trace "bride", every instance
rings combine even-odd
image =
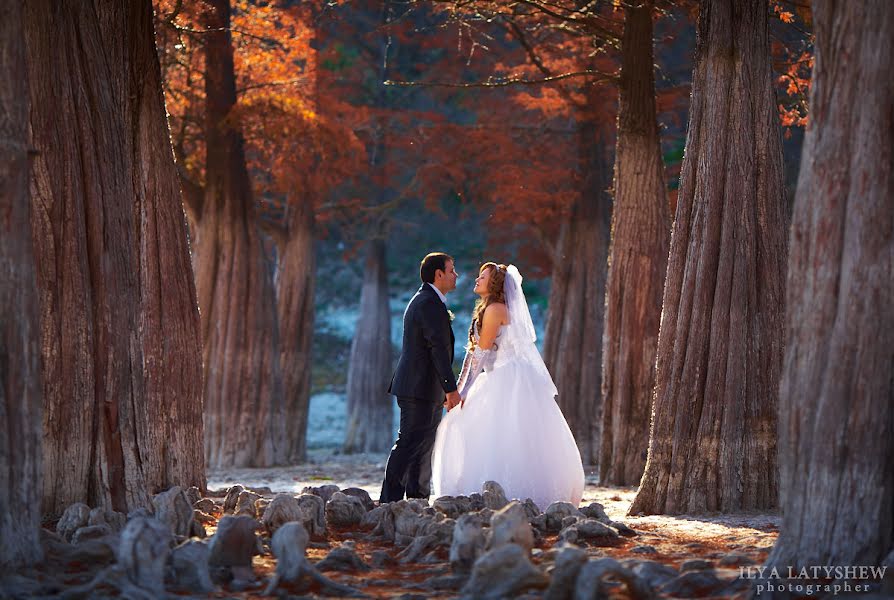
[[[473,313],[466,356],[457,386],[463,402],[448,411],[438,428],[433,453],[433,484],[435,497],[465,495],[481,491],[483,482],[490,480],[500,483],[509,499],[532,499],[542,511],[554,501],[566,501],[578,506],[584,487],[584,474],[579,452],[570,430],[555,400],[557,390],[534,344],[536,337],[521,285],[522,278],[516,267],[487,262],[481,268],[473,291],[480,296]]]

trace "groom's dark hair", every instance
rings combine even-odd
[[[446,262],[455,260],[449,255],[442,252],[433,252],[425,256],[421,262],[420,267],[420,274],[421,280],[425,283],[434,283],[435,279],[435,273],[438,269],[446,272]]]

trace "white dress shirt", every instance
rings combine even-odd
[[[445,305],[446,307],[446,297],[437,287],[430,283],[427,283],[437,294],[441,300]]]

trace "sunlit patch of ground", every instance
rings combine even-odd
[[[283,492],[297,494],[306,486],[317,487],[329,484],[337,485],[342,489],[350,487],[358,487],[366,490],[374,500],[377,500],[387,457],[386,454],[341,455],[325,449],[308,450],[308,461],[300,465],[284,467],[249,469],[209,469],[207,476],[208,491],[223,490],[237,483],[249,488],[268,487],[275,493]]]
[[[702,516],[625,516],[636,494],[636,488],[603,487],[587,485],[583,503],[598,502],[604,506],[607,514],[613,519],[621,521],[642,534],[634,539],[640,545],[652,545],[659,553],[652,555],[639,554],[640,558],[651,558],[678,567],[680,563],[690,558],[717,559],[730,552],[742,553],[758,562],[762,562],[776,540],[781,519],[777,513],[748,513]]]

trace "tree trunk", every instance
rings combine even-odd
[[[150,1],[123,4],[35,0],[24,7],[31,102],[32,143],[38,154],[32,169],[32,223],[40,300],[44,389],[44,511],[57,514],[74,500],[125,512],[148,503],[150,494],[175,484],[204,486],[204,467],[200,451],[202,435],[198,319],[187,251],[186,230],[166,123]]]
[[[213,0],[205,13],[207,33],[205,37],[206,65],[206,186],[198,221],[196,241],[196,282],[204,343],[205,389],[205,456],[211,467],[269,466],[285,462],[285,428],[276,306],[271,272],[262,247],[245,156],[243,137],[231,114],[237,100],[230,26],[231,9],[228,0]]]
[[[150,442],[140,457],[149,490],[153,493],[178,485],[184,488],[194,485],[205,490],[205,475],[200,321],[191,263],[187,223],[183,208],[178,175],[172,152],[159,63],[155,45],[152,3],[146,2],[144,8],[132,8],[134,28],[131,56],[133,63],[129,83],[130,96],[139,99],[136,121],[133,125],[133,164],[132,185],[138,202],[142,202],[139,217],[139,267],[141,300],[139,328],[142,335],[146,420],[138,424],[138,439]]]
[[[553,269],[544,346],[544,359],[555,381],[558,391],[557,401],[576,439],[584,464],[595,464],[598,457],[601,383],[601,361],[606,274],[611,208],[611,200],[608,192],[610,163],[596,123],[585,122],[580,129],[581,168],[585,171],[583,189],[562,229],[558,244],[557,259]]]
[[[379,237],[380,229],[366,247],[367,254],[361,291],[360,310],[352,342],[346,392],[347,420],[343,449],[344,453],[386,452],[393,444],[393,420],[394,402],[387,390],[392,367],[390,315],[385,241]],[[377,197],[372,202],[380,206],[388,201],[388,176],[386,169],[388,158],[390,126],[386,118],[378,118],[368,158]],[[388,80],[387,66],[389,62],[390,34],[379,37],[381,57],[380,81]],[[375,95],[375,103],[381,111],[391,110],[392,106],[384,85],[378,84]],[[380,20],[384,32],[388,30],[391,7],[391,0],[384,0],[381,4]],[[382,215],[375,229],[383,228]]]
[[[781,143],[769,50],[767,0],[711,0],[702,4],[699,22],[690,119],[666,281],[657,360],[656,392],[648,459],[638,494],[629,513],[671,514],[770,508],[777,503],[776,405],[782,354],[782,322],[785,227]]]
[[[369,243],[360,301],[360,312],[351,348],[350,363],[347,382],[348,419],[344,449],[345,453],[364,452],[386,452],[393,442],[392,422],[393,418],[393,401],[387,390],[392,365],[390,320],[385,245],[383,239],[375,239]]]
[[[314,325],[314,290],[315,268],[314,237],[314,207],[312,195],[305,195],[287,205],[288,232],[278,267],[278,310],[282,344],[281,363],[283,370],[283,385],[287,434],[287,448],[286,459],[290,465],[306,461],[306,439],[311,381],[312,338]]]
[[[3,569],[36,563],[43,558],[39,537],[41,512],[39,503],[41,480],[41,441],[42,407],[40,361],[40,336],[32,240],[30,226],[28,142],[27,138],[28,98],[24,38],[22,32],[22,2],[15,0],[0,5],[0,79],[6,83],[0,87],[0,273],[4,274],[0,282],[0,565]]]
[[[858,2],[823,0],[813,3],[816,38],[816,58],[810,102],[810,122],[805,141],[791,231],[786,323],[787,341],[780,393],[780,494],[784,518],[779,539],[767,562],[771,566],[848,565],[879,565],[894,544],[894,308],[894,143],[894,84],[889,76],[894,66],[894,4],[881,0]]]
[[[621,50],[622,68],[619,86],[618,133],[615,164],[611,257],[609,262],[603,346],[602,408],[603,412],[600,456],[600,482],[604,485],[637,485],[643,473],[649,440],[649,427],[662,296],[670,237],[670,225],[656,112],[652,43],[652,2],[647,0],[635,5],[628,5]]]

